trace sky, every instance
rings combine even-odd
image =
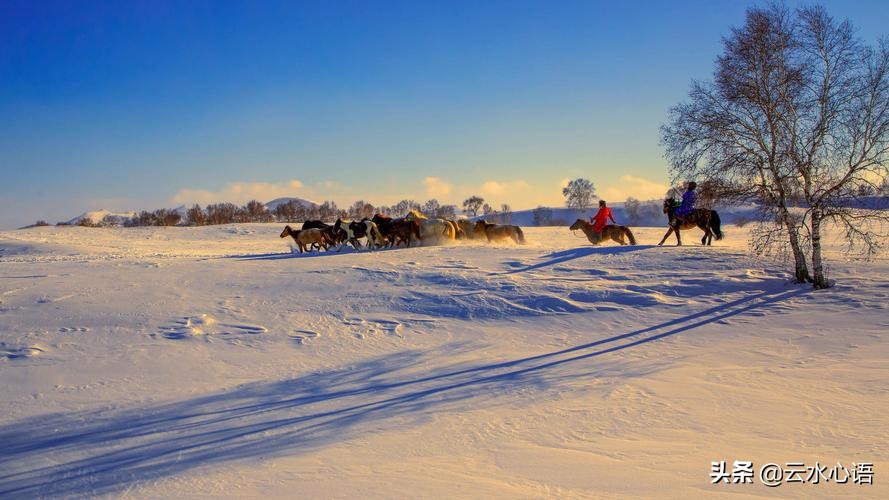
[[[54,223],[93,209],[137,210],[226,201],[241,203],[290,195],[347,206],[360,199],[379,205],[409,199],[459,204],[469,195],[480,194],[494,207],[506,202],[514,209],[563,205],[561,188],[570,178],[592,179],[601,198],[613,201],[659,198],[670,183],[657,132],[669,108],[684,99],[692,79],[709,79],[724,35],[743,22],[746,8],[763,2],[726,1],[330,1],[26,1],[2,0],[0,4],[0,230],[44,220]],[[889,1],[821,1],[834,17],[850,19],[869,44],[889,33]]]

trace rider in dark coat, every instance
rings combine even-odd
[[[681,204],[674,208],[671,224],[674,225],[678,224],[680,219],[682,219],[692,213],[695,207],[697,196],[695,192],[697,185],[694,181],[688,183],[686,192],[683,194]]]

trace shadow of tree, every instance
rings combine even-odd
[[[512,274],[530,271],[552,266],[591,255],[614,255],[639,251],[656,247],[653,245],[627,245],[625,246],[589,246],[579,247],[551,253],[542,257],[548,260],[534,264],[521,267],[496,274]]]
[[[137,481],[157,479],[194,468],[255,457],[299,454],[369,432],[415,425],[437,413],[462,411],[505,403],[520,389],[522,397],[605,376],[637,376],[665,367],[669,360],[652,360],[643,365],[601,361],[593,365],[584,361],[682,333],[729,317],[767,307],[809,291],[805,289],[759,290],[741,299],[666,322],[558,351],[495,363],[451,365],[429,368],[468,350],[466,345],[451,345],[428,351],[407,351],[380,357],[346,368],[309,374],[288,380],[254,383],[211,395],[181,401],[124,409],[52,414],[29,418],[0,428],[0,471],[0,496],[77,496],[115,493]]]

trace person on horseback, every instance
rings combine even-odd
[[[616,223],[611,211],[606,205],[606,200],[599,200],[599,210],[590,220],[593,226],[593,230],[600,234],[608,223],[608,219],[610,219],[612,223]]]
[[[675,226],[679,224],[681,219],[683,219],[694,211],[697,197],[695,190],[697,186],[696,182],[690,181],[688,183],[686,192],[683,194],[681,203],[680,203],[674,207],[671,219],[671,225]]]

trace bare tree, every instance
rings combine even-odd
[[[639,200],[633,197],[628,197],[624,204],[624,212],[628,220],[629,225],[634,226],[638,226],[641,219],[640,209],[641,205]]]
[[[590,180],[579,178],[571,181],[562,191],[566,199],[566,207],[570,208],[574,208],[582,210],[587,210],[593,206],[593,201],[596,197],[596,193],[594,185]]]
[[[234,222],[239,207],[231,203],[225,202],[221,203],[211,204],[207,206],[207,220],[209,224],[226,224]]]
[[[436,213],[436,217],[452,220],[456,218],[457,208],[455,205],[450,204],[448,205],[443,205],[439,207]]]
[[[199,204],[195,204],[186,211],[186,220],[188,225],[197,226],[201,226],[207,224],[206,218],[206,214]]]
[[[245,207],[248,221],[251,222],[270,222],[272,218],[271,214],[262,203],[256,200],[250,200]]]
[[[431,199],[424,203],[421,212],[428,217],[438,217],[438,211],[440,210],[441,206],[437,199]]]
[[[823,268],[821,234],[825,220],[835,221],[844,228],[849,245],[861,241],[868,256],[877,249],[878,236],[868,221],[887,217],[884,212],[862,209],[856,200],[861,185],[874,185],[885,176],[889,144],[889,51],[884,41],[877,49],[866,47],[856,38],[849,22],[837,23],[820,6],[792,11],[778,5],[748,10],[745,24],[724,39],[724,52],[717,58],[714,82],[693,82],[688,101],[671,108],[669,122],[662,127],[662,140],[674,176],[708,181],[716,195],[728,200],[757,201],[761,209],[759,225],[753,236],[754,250],[770,252],[775,244],[785,241],[794,260],[796,281],[812,281],[817,288],[829,287]],[[809,274],[806,252],[810,253],[813,275]]]
[[[464,200],[462,205],[464,213],[470,214],[474,217],[478,216],[479,210],[484,203],[485,200],[481,197],[476,195],[474,195]]]
[[[552,221],[552,211],[549,207],[539,206],[533,210],[532,214],[533,218],[533,222],[535,226],[543,226],[550,225]]]
[[[371,203],[365,202],[364,200],[355,201],[345,215],[359,221],[364,218],[372,218],[376,211],[376,208]]]
[[[512,224],[512,210],[510,204],[502,203],[501,206],[501,220],[503,224]]]
[[[318,219],[326,221],[333,221],[336,217],[338,213],[338,207],[334,201],[329,200],[322,203],[322,205],[318,207]]]
[[[394,215],[399,216],[405,215],[412,210],[421,210],[421,206],[413,200],[409,200],[405,199],[400,201],[393,207],[392,206]]]

